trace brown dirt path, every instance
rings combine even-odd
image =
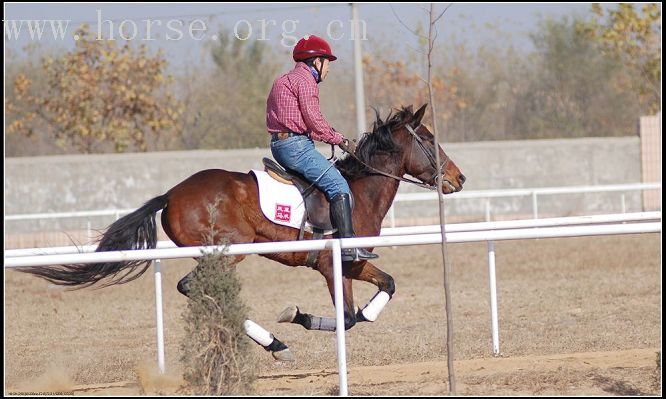
[[[660,394],[659,374],[655,362],[657,349],[636,349],[608,352],[594,352],[506,358],[484,358],[458,361],[454,362],[458,394],[469,395],[654,395]],[[351,367],[348,371],[349,395],[447,395],[447,361],[420,362],[380,366]],[[294,370],[267,373],[260,376],[255,384],[256,394],[265,396],[326,395],[337,395],[339,379],[336,369]],[[160,378],[152,375],[137,382],[119,382],[115,383],[71,386],[71,393],[75,395],[141,395],[158,394],[175,395],[179,393],[181,381],[177,378]],[[18,393],[10,390],[9,394]]]

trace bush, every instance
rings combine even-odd
[[[251,355],[251,341],[245,334],[243,323],[247,318],[248,309],[240,297],[241,284],[228,257],[218,253],[201,257],[195,270],[190,276],[188,284],[188,295],[190,299],[184,315],[186,337],[182,345],[182,361],[185,366],[184,379],[190,384],[197,394],[216,395],[248,394],[256,377],[255,361]]]

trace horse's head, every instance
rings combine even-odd
[[[421,122],[428,104],[424,104],[416,113],[412,114],[412,107],[410,106],[402,110],[404,121],[394,131],[394,139],[399,142],[403,150],[405,172],[413,176],[429,186],[436,186],[438,174],[442,174],[442,191],[446,194],[461,191],[466,178],[454,162],[444,151],[440,145],[436,146],[439,152],[440,168],[436,165],[435,144],[434,135]]]
[[[353,178],[371,174],[377,174],[377,170],[397,175],[401,177],[407,173],[426,185],[435,186],[440,172],[442,176],[442,191],[446,194],[462,190],[466,178],[441,147],[437,145],[441,166],[437,167],[436,160],[434,136],[421,121],[425,113],[426,103],[414,114],[411,106],[401,109],[394,116],[389,115],[386,121],[382,121],[377,112],[377,119],[374,124],[372,133],[367,133],[359,143],[355,157],[348,157],[338,165],[341,171],[349,178]],[[375,171],[370,170],[367,165],[371,166]]]

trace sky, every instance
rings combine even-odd
[[[84,22],[89,22],[92,31],[100,38],[121,40],[121,36],[133,42],[146,44],[151,48],[164,50],[169,63],[175,67],[193,62],[198,63],[210,63],[208,45],[219,39],[219,26],[224,25],[228,30],[229,38],[235,40],[262,40],[274,47],[279,55],[287,59],[296,40],[307,34],[317,34],[329,40],[336,54],[343,62],[353,57],[351,10],[349,3],[128,3],[44,3],[20,4],[4,3],[5,47],[21,55],[27,45],[36,43],[47,49],[74,48],[74,28]],[[451,5],[437,25],[439,32],[438,42],[444,43],[456,40],[472,47],[487,43],[509,43],[519,50],[530,50],[531,44],[527,34],[543,18],[557,18],[575,13],[585,15],[590,9],[591,3],[435,3],[437,13]],[[424,10],[430,3],[358,3],[359,17],[366,24],[362,43],[363,49],[392,48],[405,55],[418,46],[418,38],[407,30],[427,25],[428,15]],[[45,28],[40,39],[36,37],[36,30],[31,37],[27,20],[41,22]],[[63,35],[58,37],[57,23],[63,25]],[[57,25],[54,34],[52,20]]]

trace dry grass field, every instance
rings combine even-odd
[[[455,336],[455,367],[459,395],[657,395],[661,394],[661,370],[656,367],[657,352],[661,350],[661,234],[604,237],[496,242],[501,357],[492,357],[486,243],[451,244],[448,251],[452,265],[452,299]],[[159,377],[154,371],[156,360],[154,297],[152,272],[127,285],[67,292],[39,279],[13,271],[5,271],[5,393],[30,392],[66,392],[83,395],[110,394],[128,395],[188,393],[181,385],[180,345],[185,336],[181,316],[187,300],[174,289],[179,279],[194,267],[195,261],[163,261],[163,278],[167,375]],[[439,245],[379,249],[378,266],[394,277],[398,291],[375,323],[360,323],[346,333],[350,395],[443,395],[447,393],[443,277]],[[276,317],[286,305],[296,304],[305,312],[333,317],[334,310],[322,276],[306,268],[290,268],[254,255],[238,265],[245,299],[252,309],[251,318],[285,342],[296,355],[295,363],[278,363],[260,347],[255,347],[260,377],[255,385],[257,395],[329,395],[337,393],[335,334],[305,330],[300,326],[275,323]],[[356,305],[363,306],[375,293],[374,285],[354,283]]]

